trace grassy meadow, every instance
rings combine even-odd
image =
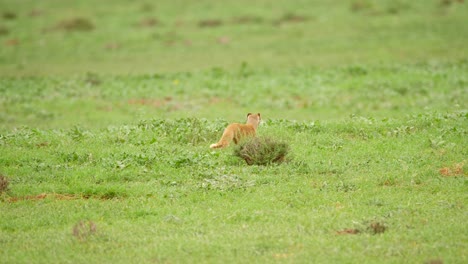
[[[468,31],[468,4],[463,1],[310,1],[122,1],[20,1],[0,0],[0,263],[468,263],[468,184],[467,180],[468,152]],[[262,166],[249,165],[235,155],[235,146],[215,151],[208,146],[218,140],[227,124],[244,121],[248,112],[261,112],[263,120],[257,136],[286,143],[290,150],[283,163]]]

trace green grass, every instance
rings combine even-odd
[[[467,98],[466,88],[468,64],[465,59],[448,63],[410,65],[406,64],[374,66],[354,65],[339,67],[333,69],[299,68],[284,70],[258,70],[248,64],[231,71],[219,68],[193,73],[160,74],[128,76],[113,76],[102,74],[87,74],[70,77],[5,77],[0,79],[0,91],[2,95],[0,107],[0,129],[10,129],[26,125],[39,128],[68,128],[76,125],[91,128],[104,128],[110,125],[122,125],[156,117],[173,118],[195,117],[212,119],[221,118],[242,123],[246,112],[261,110],[267,118],[305,120],[342,120],[353,115],[377,118],[398,118],[413,114],[441,113],[465,110]]]
[[[0,225],[2,258],[6,263],[39,262],[160,262],[308,262],[345,262],[352,261],[397,263],[406,261],[417,263],[439,258],[448,263],[466,262],[466,169],[467,155],[466,62],[434,66],[429,65],[380,68],[353,67],[322,71],[316,70],[293,71],[283,75],[251,71],[248,76],[216,70],[195,74],[123,77],[100,77],[100,85],[86,85],[84,78],[38,78],[4,79],[3,119],[0,140],[0,171],[9,181],[9,189],[2,194]],[[235,157],[233,149],[213,151],[207,146],[217,140],[228,122],[241,121],[248,107],[262,110],[263,121],[258,134],[286,142],[290,145],[290,157],[284,164],[267,166],[247,166],[242,159]],[[129,98],[168,98],[165,106],[128,103]],[[242,83],[259,87],[250,91],[247,100],[236,99],[235,94],[246,96]],[[95,226],[95,231],[83,230],[75,236],[74,229],[89,221]],[[371,223],[383,224],[384,233],[374,234]],[[224,84],[226,93],[210,88],[210,83]],[[240,110],[222,112],[227,103]],[[208,87],[197,89],[178,89],[185,86],[201,87],[201,82]],[[359,234],[343,234],[347,230],[359,230]],[[76,104],[76,108],[61,108]],[[217,103],[208,104],[214,97]]]
[[[222,126],[222,122],[202,121],[198,119],[168,121],[156,120],[111,129],[93,130],[47,130],[23,128],[2,135],[2,171],[10,180],[10,190],[3,195],[1,223],[3,260],[7,262],[78,262],[87,259],[93,262],[163,261],[174,262],[272,261],[276,260],[302,262],[312,259],[318,262],[345,262],[350,259],[368,262],[422,262],[436,257],[450,263],[462,263],[466,258],[465,206],[466,202],[466,172],[447,176],[441,175],[439,169],[466,162],[467,112],[420,115],[389,121],[349,118],[342,122],[302,123],[269,119],[260,129],[260,133],[276,135],[290,142],[294,158],[290,162],[275,166],[247,166],[230,151],[212,151],[206,146],[218,137],[213,132]],[[375,235],[365,232],[354,235],[338,235],[339,231],[350,228],[361,228],[371,221],[381,221],[387,228],[384,233]],[[73,236],[73,227],[82,220],[93,221],[97,231],[84,238]],[[179,129],[183,130],[181,139],[171,133]],[[42,199],[33,196],[43,193],[50,195]],[[199,122],[208,129],[199,130]]]
[[[378,1],[352,0],[332,4],[328,1],[233,1],[229,3],[214,1],[73,1],[1,1],[0,6],[0,263],[407,263],[468,263],[467,203],[468,111],[467,4],[460,1]],[[208,146],[219,139],[226,124],[244,121],[247,112],[261,112],[263,120],[257,135],[289,145],[287,157],[283,163],[251,167],[235,154],[235,147],[214,151]]]

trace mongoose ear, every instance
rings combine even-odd
[[[252,116],[252,113],[248,113],[247,116],[248,118],[251,114]]]

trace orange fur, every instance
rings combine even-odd
[[[210,145],[210,148],[223,148],[228,147],[232,140],[236,144],[242,139],[246,137],[254,137],[256,134],[256,130],[261,120],[260,113],[254,114],[249,113],[247,116],[247,120],[246,124],[235,123],[228,125],[224,131],[222,136],[220,140],[216,143]]]

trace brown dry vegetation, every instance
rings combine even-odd
[[[463,162],[461,163],[456,163],[449,167],[444,167],[440,169],[439,168],[439,173],[443,176],[449,177],[454,176],[461,176],[465,175],[464,172],[464,164]]]
[[[1,175],[0,176],[0,193],[1,193],[7,190],[9,185],[9,181],[8,180],[5,176]]]

